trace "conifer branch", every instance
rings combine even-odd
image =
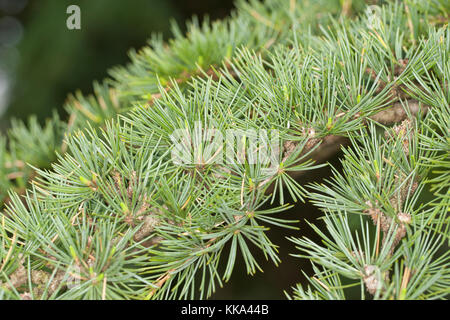
[[[450,34],[448,27],[448,9],[441,0],[424,7],[421,1],[395,2],[384,5],[377,16],[361,14],[355,21],[350,13],[365,9],[362,1],[344,1],[333,16],[318,15],[323,7],[301,2],[268,0],[237,3],[237,11],[227,20],[199,25],[194,19],[186,37],[175,27],[173,40],[166,44],[155,36],[140,53],[132,52],[130,65],[111,70],[112,79],[94,85],[95,96],[84,97],[80,92],[69,98],[67,106],[70,116],[67,125],[56,117],[42,128],[32,119],[28,127],[16,122],[7,139],[0,139],[0,192],[9,198],[0,220],[0,297],[11,299],[144,299],[207,298],[230,279],[237,259],[242,259],[250,275],[264,268],[255,257],[255,250],[261,250],[268,261],[279,264],[278,247],[266,235],[270,225],[295,229],[294,222],[280,216],[290,205],[285,204],[288,195],[295,202],[308,200],[323,210],[326,230],[310,222],[310,226],[323,240],[320,244],[306,238],[290,238],[300,249],[300,257],[310,259],[314,272],[307,287],[300,284],[293,289],[295,299],[345,299],[351,287],[360,287],[360,299],[423,299],[448,298],[450,257],[448,249],[449,168]],[[333,169],[332,177],[322,184],[300,185],[297,176],[315,169],[341,149],[343,172]],[[233,133],[231,144],[221,144],[219,133]],[[428,188],[435,194],[427,198]]]

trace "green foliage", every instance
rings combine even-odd
[[[237,259],[243,259],[249,275],[263,269],[254,252],[261,249],[268,261],[279,264],[278,247],[265,234],[271,225],[293,228],[295,222],[282,218],[288,196],[295,202],[309,200],[324,211],[324,229],[309,223],[322,240],[319,244],[307,238],[291,238],[301,252],[297,256],[309,259],[315,268],[308,285],[293,288],[294,299],[345,299],[359,286],[360,299],[435,299],[448,297],[450,285],[448,233],[450,145],[449,117],[450,37],[447,1],[391,3],[384,5],[376,16],[360,14],[359,18],[349,16],[350,10],[366,10],[362,1],[320,1],[310,5],[306,2],[265,0],[238,3],[238,9],[228,20],[200,25],[194,19],[185,38],[175,28],[174,37],[167,45],[155,37],[140,53],[131,53],[131,65],[111,71],[112,78],[95,86],[96,97],[72,96],[66,106],[71,117],[66,126],[56,119],[47,127],[39,130],[32,121],[28,128],[16,123],[6,140],[0,140],[0,190],[19,189],[25,196],[10,191],[8,203],[1,217],[0,276],[2,280],[0,297],[10,299],[150,299],[207,298],[230,278]],[[294,176],[323,166],[312,159],[325,154],[348,141],[342,160],[343,171],[333,170],[333,176],[322,184],[299,185]],[[262,129],[279,134],[279,150],[272,145],[267,147],[275,156],[268,162],[254,159],[253,133]],[[223,149],[211,149],[213,137],[206,135],[208,127],[223,132],[239,129],[242,135]],[[29,188],[24,192],[24,181],[10,181],[19,160],[31,164],[28,175],[37,175]],[[173,134],[178,130],[193,161],[185,163],[173,161],[179,146]],[[243,161],[216,161],[226,155]],[[53,161],[51,150],[57,150],[57,161]],[[332,15],[320,13],[326,8]]]

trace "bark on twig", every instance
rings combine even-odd
[[[371,119],[385,125],[388,125],[400,122],[407,118],[408,114],[401,102],[395,102],[392,107],[385,110],[379,112],[371,117]],[[411,115],[415,116],[421,112],[426,114],[429,108],[428,106],[419,103],[417,100],[410,99],[404,104],[408,108]]]
[[[407,118],[409,113],[412,116],[416,116],[421,112],[425,115],[430,107],[426,105],[424,105],[413,99],[409,99],[403,104],[400,102],[396,102],[390,107],[377,113],[369,118],[383,125],[390,125],[401,122]],[[308,158],[313,160],[317,163],[322,163],[331,158],[340,151],[342,147],[349,144],[349,140],[347,137],[334,135],[330,135],[322,138],[320,145],[312,152]],[[297,179],[309,171],[299,171],[295,172],[289,172],[289,174],[292,178]],[[272,193],[274,189],[274,183],[272,183],[266,191],[266,195]],[[298,157],[302,157],[309,149],[302,151]],[[409,109],[407,113],[405,107]]]

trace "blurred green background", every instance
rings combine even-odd
[[[130,48],[139,48],[145,45],[151,33],[156,32],[162,33],[166,39],[170,36],[170,24],[173,19],[181,26],[185,25],[184,21],[194,15],[201,17],[207,14],[214,20],[228,15],[233,6],[233,0],[139,0],[124,1],[116,0],[0,0],[0,127],[5,128],[8,124],[8,119],[12,117],[25,119],[30,114],[36,114],[41,121],[51,115],[52,109],[58,109],[64,118],[64,112],[62,107],[68,94],[78,89],[85,93],[91,93],[93,80],[101,80],[107,76],[107,70],[113,66],[128,63],[127,54]],[[81,30],[68,30],[66,26],[67,7],[73,3],[81,8]]]

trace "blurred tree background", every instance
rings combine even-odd
[[[130,48],[139,48],[145,45],[151,33],[162,33],[166,40],[170,35],[170,20],[174,20],[184,28],[184,21],[194,15],[202,17],[206,14],[212,19],[218,19],[228,15],[233,6],[233,0],[134,0],[130,1],[108,0],[0,0],[0,127],[5,129],[11,117],[26,119],[29,114],[36,114],[40,122],[51,115],[53,109],[57,109],[64,116],[63,104],[68,94],[80,88],[84,94],[92,92],[92,82],[107,77],[107,70],[113,66],[128,63],[127,54]],[[73,3],[81,8],[81,30],[68,30],[66,26],[67,7]]]

